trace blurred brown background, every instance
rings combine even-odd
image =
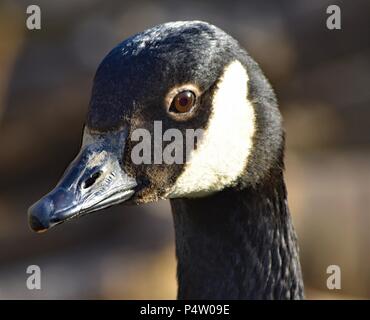
[[[39,1],[1,1],[0,6],[0,288],[0,298],[106,298],[176,298],[174,242],[171,216],[167,202],[126,209],[119,206],[64,225],[42,235],[33,234],[28,228],[26,214],[28,206],[53,187],[69,162],[78,151],[84,118],[87,108],[93,75],[100,60],[116,44],[127,37],[159,23],[178,20],[204,20],[217,25],[238,39],[260,64],[276,90],[284,117],[287,134],[287,179],[291,209],[299,237],[307,298],[370,298],[370,214],[370,36],[370,1],[293,0],[243,1],[105,1],[101,0]],[[42,12],[42,30],[31,31],[26,28],[26,6],[38,3]],[[326,7],[337,3],[342,9],[342,30],[329,31],[326,27]],[[42,270],[42,290],[29,291],[26,287],[26,266],[38,264]],[[339,265],[342,271],[342,290],[331,291],[326,288],[326,267],[332,264]]]

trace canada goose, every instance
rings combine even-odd
[[[162,24],[129,38],[113,48],[100,64],[95,76],[81,150],[64,174],[56,188],[32,206],[28,212],[31,229],[39,232],[67,220],[120,203],[145,203],[159,199],[170,199],[174,220],[178,266],[178,299],[303,299],[303,286],[296,238],[287,204],[287,196],[283,175],[284,135],[281,117],[273,90],[257,64],[233,38],[218,28],[205,22],[192,21]],[[154,121],[161,121],[164,130],[175,128],[185,134],[186,129],[202,128],[204,132],[185,163],[135,164],[132,159],[132,153],[139,142],[129,138],[135,130],[144,129],[153,134]]]

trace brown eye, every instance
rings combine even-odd
[[[175,96],[173,100],[169,109],[170,112],[179,113],[185,113],[190,111],[194,105],[196,99],[195,94],[191,91],[187,90],[179,93]]]

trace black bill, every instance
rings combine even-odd
[[[127,175],[123,170],[120,162],[122,158],[125,142],[127,138],[127,130],[124,129],[113,133],[92,134],[85,128],[83,143],[80,151],[76,158],[69,166],[58,184],[52,191],[30,207],[28,211],[29,221],[30,226],[34,231],[39,232],[45,231],[49,228],[70,219],[120,203],[129,199],[134,193],[134,189],[137,184],[134,178]]]

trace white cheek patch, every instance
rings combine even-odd
[[[213,97],[213,107],[208,124],[201,141],[196,150],[193,150],[183,172],[178,178],[167,194],[168,198],[185,197],[201,197],[234,185],[246,166],[252,147],[255,128],[255,117],[253,105],[247,100],[248,92],[248,75],[242,64],[238,60],[229,64],[226,68]]]

